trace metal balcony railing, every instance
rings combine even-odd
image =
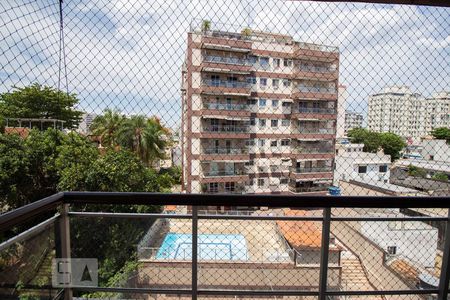
[[[246,104],[235,104],[217,103],[204,103],[204,107],[205,109],[224,110],[236,111],[237,110],[248,110],[249,106]]]
[[[205,132],[209,132],[228,133],[245,133],[249,132],[249,128],[248,126],[230,125],[211,125],[209,126],[204,126],[203,129]]]
[[[313,154],[317,153],[321,154],[328,153],[332,153],[335,151],[331,148],[320,148],[302,147],[293,147],[292,152],[294,153],[303,154],[301,153],[309,154]]]
[[[333,134],[335,133],[334,129],[328,128],[320,128],[314,129],[300,128],[298,131],[299,133],[304,134]]]
[[[234,88],[250,88],[250,87],[249,83],[245,82],[235,81],[219,80],[203,79],[202,81],[202,85],[212,87]]]
[[[330,167],[291,167],[291,172],[298,173],[320,173],[327,172],[331,172],[334,170]]]
[[[328,190],[329,186],[330,185],[323,185],[325,186],[321,186],[303,187],[297,187],[289,186],[289,191],[296,193],[300,193],[315,192],[323,192]]]
[[[298,86],[297,89],[298,92],[303,92],[307,93],[308,92],[315,93],[319,93],[334,94],[337,92],[335,88],[320,87],[308,86]]]
[[[216,154],[217,155],[236,155],[249,153],[247,148],[206,148],[205,150],[204,148],[204,153],[210,155]]]
[[[204,56],[204,62],[222,63],[227,64],[240,65],[249,66],[252,64],[246,59],[234,57],[215,56],[209,55]]]
[[[245,175],[246,173],[246,171],[242,169],[236,169],[234,170],[226,170],[208,171],[204,171],[203,173],[204,177],[212,177],[231,176],[236,176]]]
[[[336,71],[336,68],[334,67],[325,67],[319,66],[301,65],[296,65],[296,68],[295,66],[294,71],[304,71],[308,72],[327,73],[332,73]]]
[[[325,52],[337,53],[339,52],[339,48],[335,46],[331,46],[325,45],[315,44],[303,42],[296,42],[295,44],[299,49],[312,50],[320,51]]]
[[[301,107],[303,108],[299,108],[298,111],[300,113],[310,113],[327,114],[336,114],[336,110],[332,108],[307,108]]]
[[[196,299],[200,296],[224,297],[228,295],[247,297],[309,296],[321,300],[339,297],[395,297],[411,299],[426,297],[442,300],[447,299],[450,274],[450,203],[446,197],[400,197],[281,195],[221,195],[137,193],[63,192],[0,215],[2,269],[1,298],[16,298],[28,296],[70,299],[98,292],[119,295],[124,298],[158,295],[187,296]],[[130,228],[126,235],[135,235],[133,228],[146,228],[139,242],[121,250],[131,251],[130,260],[137,262],[127,267],[132,273],[121,270],[121,281],[113,274],[105,274],[101,269],[98,275],[107,276],[97,285],[82,285],[56,281],[54,286],[48,281],[52,277],[51,268],[38,270],[36,277],[19,283],[29,272],[25,262],[30,258],[43,259],[39,246],[44,239],[54,243],[54,248],[47,252],[45,262],[57,257],[67,262],[70,257],[90,257],[93,249],[99,250],[105,241],[96,231],[109,226],[107,222],[122,222]],[[382,225],[407,224],[408,233],[415,228],[433,228],[426,224],[436,223],[446,229],[441,233],[444,244],[435,285],[410,284],[393,267],[391,257],[359,230],[369,225],[369,234]],[[108,211],[108,207],[131,207],[132,204],[147,207],[179,206],[176,213],[153,212],[148,213]],[[316,248],[309,248],[308,255],[303,255],[302,249],[295,248],[285,240],[298,241],[295,236],[303,227],[308,229],[300,234],[311,234],[311,245],[318,243]],[[355,269],[347,268],[344,272],[351,272],[342,285],[343,265],[337,254],[343,251],[354,254]],[[205,210],[205,207],[225,207],[229,210],[243,205],[262,209],[244,213],[227,213]],[[429,243],[414,242],[414,247],[408,254],[421,253],[426,260]],[[105,257],[97,257],[100,266],[117,263],[108,256],[115,254],[104,248]],[[321,190],[324,186],[290,188],[294,193]],[[411,208],[440,213],[427,215],[405,214]],[[353,289],[349,278],[356,274],[357,287]],[[427,237],[438,232],[428,229],[422,232]],[[317,260],[309,261],[312,249],[317,253]],[[355,273],[360,265],[367,272]],[[312,231],[317,222],[319,228],[313,236]],[[75,267],[74,263],[65,270],[69,272]],[[360,282],[369,281],[362,289]],[[277,245],[277,251],[273,251],[273,245]],[[416,261],[414,267],[420,269]],[[425,275],[425,280],[433,275]],[[365,276],[362,281],[358,276]],[[269,277],[274,280],[263,280]]]

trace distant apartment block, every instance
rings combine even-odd
[[[434,127],[450,127],[450,92],[435,93],[432,97],[427,99],[418,93],[413,93],[408,86],[395,86],[385,88],[383,92],[369,96],[368,123],[369,130],[380,132],[392,132],[406,138],[412,138],[416,139],[428,135]]]
[[[363,115],[360,113],[355,112],[347,110],[345,113],[345,122],[344,127],[345,131],[345,135],[346,137],[349,131],[350,130],[354,128],[361,128],[363,125]]]
[[[85,113],[82,115],[82,119],[78,127],[77,132],[87,135],[90,134],[90,127],[93,121],[96,117],[98,115],[91,113]]]
[[[228,32],[192,30],[188,35],[186,60],[183,69],[182,91],[183,111],[182,119],[183,181],[185,191],[194,193],[324,193],[332,183],[336,126],[339,53],[337,48],[294,41],[291,36],[252,31],[252,35]]]

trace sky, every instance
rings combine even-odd
[[[380,92],[385,87],[391,85],[405,85],[427,97],[436,91],[450,90],[450,9],[419,6],[404,6],[296,1],[248,0],[243,1],[157,0],[65,0],[63,5],[65,53],[68,85],[63,75],[60,87],[78,95],[80,101],[79,108],[88,112],[100,113],[104,108],[115,108],[126,114],[139,114],[158,115],[166,125],[175,129],[181,122],[181,68],[185,57],[187,34],[192,26],[206,19],[212,21],[212,29],[225,29],[239,31],[244,27],[292,35],[298,41],[338,46],[340,53],[340,83],[348,87],[347,108],[366,114],[368,95]],[[59,16],[57,0],[0,1],[0,93],[9,90],[14,86],[22,86],[35,82],[58,87],[59,37]]]

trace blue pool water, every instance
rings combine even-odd
[[[233,260],[244,261],[248,260],[248,256],[246,242],[244,236],[239,234],[198,234],[198,260]],[[168,233],[156,255],[156,259],[170,259],[191,260],[192,256],[192,238],[191,234]]]

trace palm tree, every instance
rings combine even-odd
[[[154,117],[148,119],[143,116],[134,116],[125,121],[119,132],[118,139],[120,145],[129,149],[135,153],[143,162],[151,166],[155,160],[165,158],[165,149],[169,144],[170,131],[162,125],[158,119]]]
[[[103,115],[97,116],[93,121],[90,127],[93,134],[100,137],[100,141],[103,146],[115,147],[117,145],[117,141],[118,133],[124,121],[124,117],[117,111],[109,109],[106,109]]]

